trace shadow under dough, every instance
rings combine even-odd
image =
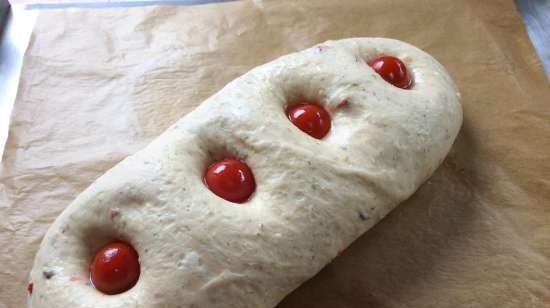
[[[475,190],[478,178],[471,162],[475,159],[476,145],[465,122],[451,151],[443,163],[430,178],[419,188],[415,194],[401,204],[378,224],[354,242],[343,254],[328,265],[319,273],[286,297],[276,308],[375,308],[402,307],[417,295],[425,294],[429,287],[419,287],[444,267],[446,258],[453,258],[453,253],[467,244],[472,223],[477,217]]]

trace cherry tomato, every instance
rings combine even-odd
[[[215,162],[208,167],[204,176],[204,182],[211,191],[218,196],[228,201],[236,203],[242,203],[248,200],[254,191],[256,186],[254,177],[252,172],[246,163],[238,159],[232,158],[228,158]]]
[[[385,80],[395,86],[404,89],[410,89],[412,85],[412,80],[410,75],[404,63],[399,59],[395,57],[391,56],[381,56],[377,58],[368,62],[369,66],[370,66]]]
[[[90,278],[95,288],[104,293],[110,295],[122,293],[132,288],[137,282],[140,275],[140,267],[138,254],[132,246],[122,242],[113,242],[102,247],[96,254],[92,262],[90,269]]]
[[[298,104],[291,107],[287,110],[287,115],[290,121],[302,131],[317,139],[321,139],[331,130],[331,119],[329,113],[319,105],[310,103],[301,103],[303,104]]]
[[[27,286],[27,290],[29,294],[32,294],[33,290],[33,282],[31,282],[33,281],[29,282]]]

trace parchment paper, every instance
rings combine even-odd
[[[154,7],[89,10],[78,9],[42,11],[26,56],[0,179],[0,307],[24,307],[27,278],[37,248],[49,225],[77,194],[111,166],[142,147],[184,114],[231,80],[257,65],[325,40],[356,36],[382,36],[403,39],[429,52],[445,65],[462,92],[465,123],[451,154],[428,182],[372,230],[365,234],[323,271],[287,297],[278,308],[501,307],[550,307],[550,87],[511,0],[478,1],[348,1],[329,0],[323,1],[249,1],[188,7]]]

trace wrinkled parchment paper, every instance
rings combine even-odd
[[[449,157],[419,191],[358,240],[325,269],[286,298],[278,308],[501,307],[550,307],[550,87],[511,0],[482,1],[338,1],[288,1],[249,1],[188,7],[153,7],[90,10],[76,9],[42,11],[27,53],[0,178],[0,307],[24,307],[28,273],[40,242],[49,225],[77,194],[111,166],[147,144],[168,126],[234,78],[257,65],[326,40],[355,36],[382,36],[402,39],[428,51],[446,66],[463,94],[464,126]]]

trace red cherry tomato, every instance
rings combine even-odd
[[[391,56],[381,56],[377,58],[368,62],[369,66],[370,66],[385,80],[395,86],[403,89],[407,89],[411,88],[412,84],[412,80],[410,75],[404,63],[399,59],[395,57]]]
[[[33,290],[33,282],[31,282],[33,281],[29,282],[27,286],[27,290],[29,294],[32,294]]]
[[[248,165],[239,159],[231,158],[227,158],[220,161],[214,162],[208,167],[204,176],[204,182],[211,191],[218,196],[228,201],[236,203],[242,203],[248,200],[254,191],[256,186],[254,177],[252,172]]]
[[[331,130],[331,119],[329,113],[319,105],[309,103],[307,104],[299,104],[293,106],[287,110],[287,115],[290,121],[302,131],[317,139],[321,139]]]
[[[137,282],[140,275],[140,267],[138,254],[133,247],[125,243],[119,242],[113,242],[102,247],[96,254],[92,262],[90,269],[90,278],[95,288],[104,293],[110,295],[122,293],[132,288]]]

